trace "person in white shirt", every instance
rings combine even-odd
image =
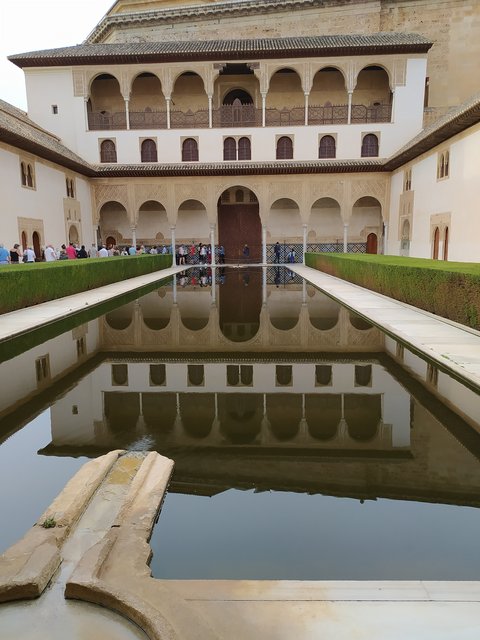
[[[106,245],[102,245],[102,247],[98,252],[98,257],[108,257],[109,255],[108,251],[105,246]]]
[[[27,263],[34,263],[36,258],[36,256],[32,248],[33,247],[28,247],[24,252],[24,261]]]
[[[51,244],[48,244],[45,249],[44,253],[45,257],[45,261],[48,262],[57,260],[57,255],[55,250]]]

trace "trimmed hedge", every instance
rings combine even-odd
[[[394,256],[346,254],[306,254],[305,260],[306,265],[382,294],[476,329],[480,329],[480,264],[472,263],[456,263],[417,258]]]
[[[152,255],[146,254],[138,256],[82,259],[30,264],[8,265],[0,267],[0,313],[5,313],[99,287],[116,282],[165,269],[171,266],[172,255]]]

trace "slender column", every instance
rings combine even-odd
[[[211,225],[210,226],[210,235],[211,255],[211,264],[214,265],[216,264],[215,253],[215,225],[213,224]]]
[[[307,280],[303,279],[302,286],[302,304],[306,304],[307,302],[307,286],[306,281]]]
[[[383,250],[383,254],[386,255],[387,255],[388,249],[388,223],[384,223],[384,235]]]
[[[129,100],[127,99],[125,99],[125,105],[126,123],[126,129],[128,130],[130,129],[129,110]]]
[[[84,107],[85,123],[85,127],[86,131],[89,131],[88,112],[88,99],[89,99],[86,95],[84,98]]]
[[[352,99],[353,93],[354,92],[350,91],[348,93],[348,110],[347,123],[350,124],[351,124],[351,119],[352,103]]]
[[[171,97],[169,96],[170,97],[165,97],[166,103],[166,107],[167,125],[167,129],[171,129],[170,112]]]
[[[212,305],[216,305],[216,271],[217,267],[213,265],[212,270],[212,276],[211,293]]]
[[[132,246],[136,247],[136,227],[131,227],[132,235]]]
[[[266,93],[262,93],[262,127],[265,127],[266,125]]]
[[[309,123],[309,93],[304,93],[305,99],[305,125],[307,126]]]
[[[267,263],[267,247],[266,243],[267,235],[267,231],[266,226],[262,225],[262,263],[265,264]]]
[[[209,120],[209,128],[212,128],[213,124],[212,102],[213,97],[214,96],[210,95],[208,96],[208,100]]]
[[[175,230],[175,226],[173,226],[169,229],[171,229],[171,239],[172,259],[172,266],[176,266],[176,251]]]
[[[345,223],[344,225],[343,244],[343,252],[346,253],[347,253],[348,247],[348,223]]]
[[[303,229],[303,264],[305,264],[305,254],[307,250],[307,224],[304,224],[302,225]]]
[[[177,281],[175,276],[174,275],[173,282],[173,304],[176,304],[177,302]]]
[[[392,92],[392,103],[391,114],[391,118],[390,122],[392,123],[395,122],[395,102],[396,104],[395,97],[395,89],[393,89]]]
[[[265,266],[262,271],[262,304],[265,305],[267,304],[267,269]]]

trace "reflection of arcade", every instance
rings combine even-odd
[[[260,316],[262,304],[262,271],[242,269],[230,274],[228,286],[220,289],[219,296],[219,323],[223,335],[233,342],[241,342],[249,340],[257,334],[260,324]]]

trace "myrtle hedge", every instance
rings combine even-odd
[[[476,329],[480,329],[480,264],[472,263],[456,263],[425,259],[394,256],[372,255],[348,255],[316,254],[308,253],[305,260],[307,265],[324,272],[430,312]]]
[[[27,264],[0,266],[0,314],[27,307],[127,279],[161,270],[170,267],[172,259],[171,255],[146,255],[103,258],[96,258]]]

